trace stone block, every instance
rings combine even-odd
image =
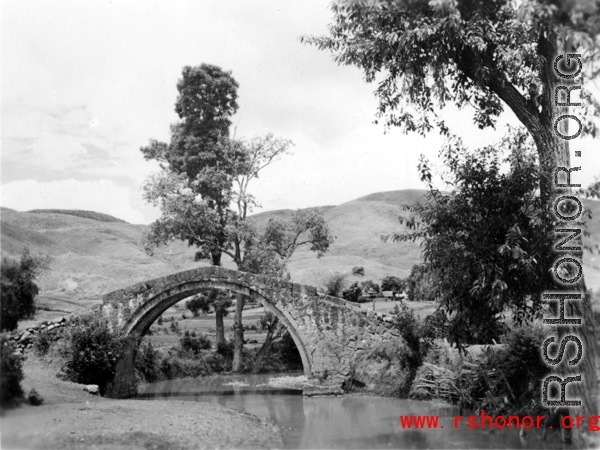
[[[95,395],[99,395],[99,386],[97,385],[91,384],[93,385],[85,385],[83,389],[85,391],[91,394]]]

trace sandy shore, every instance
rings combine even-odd
[[[26,393],[32,386],[44,397],[44,405],[35,407],[27,405],[5,412],[0,419],[1,449],[147,449],[160,450],[238,448],[279,448],[283,446],[279,429],[274,425],[256,417],[208,403],[177,401],[111,400],[85,393],[82,385],[63,381],[55,377],[56,367],[38,358],[30,357],[24,364],[25,379],[22,384]]]

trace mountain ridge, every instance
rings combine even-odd
[[[49,255],[52,259],[49,270],[39,279],[41,304],[49,309],[72,310],[75,305],[87,306],[99,302],[102,294],[141,281],[208,264],[208,262],[194,262],[194,249],[179,241],[157,248],[151,256],[146,253],[141,242],[142,233],[148,225],[135,225],[123,221],[109,222],[54,212],[21,212],[8,208],[0,208],[1,255],[18,256],[27,246],[33,254]],[[370,280],[378,281],[388,275],[407,277],[413,265],[421,261],[421,249],[419,243],[407,242],[395,243],[383,242],[381,236],[389,233],[408,231],[399,221],[402,210],[401,206],[424,198],[426,191],[412,189],[373,193],[335,206],[331,205],[317,207],[324,215],[336,239],[327,254],[320,258],[306,248],[299,249],[290,260],[289,269],[292,280],[299,283],[320,286],[335,272],[348,274],[348,282]],[[600,257],[587,251],[584,263],[588,285],[597,289],[600,285]],[[259,227],[273,217],[286,218],[294,212],[291,208],[258,213],[250,217]],[[592,202],[593,219],[588,228],[596,247],[600,231],[600,202]],[[364,266],[365,276],[354,276],[350,273],[355,266]],[[224,258],[223,265],[230,268],[236,268],[231,260]]]

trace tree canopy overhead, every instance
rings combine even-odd
[[[592,63],[598,58],[599,7],[594,1],[574,1],[446,0],[373,0],[337,2],[333,4],[334,21],[329,28],[330,36],[302,38],[307,42],[332,52],[337,63],[359,66],[363,70],[367,81],[378,83],[376,94],[379,99],[378,116],[389,126],[398,126],[405,130],[426,133],[435,128],[446,134],[448,129],[438,111],[451,102],[459,107],[472,106],[474,123],[481,128],[491,126],[507,106],[534,137],[542,168],[542,197],[549,197],[552,191],[550,175],[557,163],[569,162],[567,148],[555,135],[554,121],[569,108],[555,106],[555,86],[559,80],[563,85],[574,84],[572,80],[559,79],[552,64],[557,56],[566,52],[582,54],[583,76],[582,90],[573,92],[571,102],[577,102],[575,94],[579,92],[582,106],[578,111],[582,119],[583,133],[595,136],[598,130],[593,118],[598,115],[599,105],[590,93],[585,81],[598,75],[598,67]],[[574,59],[569,67],[561,66],[563,73],[576,73],[578,68]]]

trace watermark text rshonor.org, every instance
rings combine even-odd
[[[552,429],[552,425],[546,425],[546,416],[540,415],[533,416],[527,415],[523,416],[513,415],[505,416],[503,415],[493,416],[486,414],[484,409],[479,415],[460,416],[455,416],[452,424],[453,428],[484,429],[502,429],[507,428],[522,429],[541,429],[547,426]],[[400,415],[399,420],[402,428],[429,429],[441,429],[445,427],[439,423],[440,416],[435,415],[431,416],[425,415]],[[586,428],[594,432],[600,431],[600,416],[577,416],[563,415],[560,420],[560,427],[568,429],[575,428],[579,429]]]
[[[575,226],[583,211],[582,205],[577,197],[570,195],[560,195],[554,201],[554,213],[560,224],[568,221],[569,225],[562,225],[554,230],[557,235],[562,235],[554,247],[557,252],[567,252],[555,262],[552,269],[555,280],[567,287],[575,283],[582,277],[582,264],[571,252],[581,253],[580,241],[569,242],[581,235],[581,229]],[[567,376],[563,379],[555,373],[545,378],[542,387],[542,404],[547,407],[553,406],[558,407],[581,406],[581,399],[566,399],[566,388],[569,383],[582,381],[582,375]],[[582,321],[580,317],[565,317],[565,301],[582,301],[582,292],[572,292],[564,291],[543,293],[543,300],[558,301],[558,317],[542,319],[544,323],[558,326],[571,325],[581,325]],[[549,356],[549,347],[557,339],[552,335],[543,342],[543,352],[545,360],[549,365],[556,366],[562,363],[566,346],[571,341],[577,346],[577,354],[568,361],[568,365],[574,366],[581,362],[583,351],[582,343],[578,336],[569,334],[563,337],[555,357]],[[581,74],[582,70],[581,54],[569,54],[557,56],[554,62],[555,73],[563,80],[573,80]],[[565,114],[558,117],[554,123],[555,134],[562,140],[571,140],[580,136],[583,128],[581,121],[576,115]],[[580,84],[571,86],[559,85],[555,88],[555,107],[575,107],[582,105],[578,102],[571,102],[571,94],[573,90],[582,90]],[[558,165],[554,174],[554,183],[556,188],[566,188],[579,187],[582,185],[570,183],[572,172],[581,171],[581,166],[571,168]],[[577,131],[572,134],[559,130],[560,125],[571,120],[575,121],[578,126]],[[549,390],[552,383],[557,383],[560,390],[560,399],[549,399]],[[573,73],[564,73],[558,68],[561,61],[570,69],[573,63],[577,63],[577,70]],[[565,94],[565,101],[559,101],[559,93]],[[581,151],[576,151],[574,157],[581,157]]]

